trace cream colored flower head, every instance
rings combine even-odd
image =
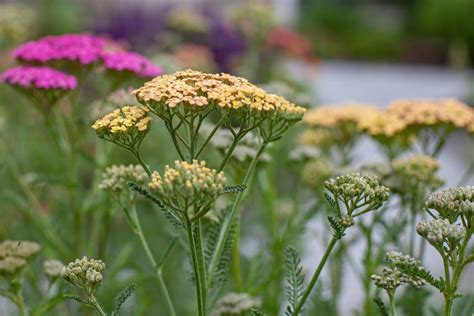
[[[386,137],[388,138],[396,136],[405,131],[407,124],[403,119],[394,114],[390,112],[378,111],[372,111],[368,112],[358,120],[358,128],[363,131],[374,137]]]
[[[28,259],[38,253],[41,248],[39,244],[35,242],[31,241],[5,240],[7,241],[0,243],[0,258],[11,257],[15,257],[24,259]]]
[[[225,186],[226,180],[223,172],[219,172],[206,166],[206,162],[194,160],[190,163],[185,161],[175,161],[174,169],[167,165],[162,175],[155,171],[152,175],[152,179],[148,186],[155,193],[161,196],[166,197],[180,195],[186,198],[195,198],[206,197],[215,198],[222,193]]]
[[[469,130],[474,122],[474,109],[466,104],[454,99],[446,99],[442,100],[400,100],[392,102],[388,108],[388,112],[398,117],[404,121],[409,125],[417,127],[447,125],[456,128]]]
[[[358,124],[366,115],[371,115],[378,110],[375,106],[366,104],[360,104],[351,102],[340,105],[329,105],[317,107],[307,111],[302,121],[312,127],[336,128],[344,124]]]
[[[400,177],[406,182],[412,182],[423,183],[430,186],[432,188],[438,188],[444,183],[443,180],[436,176],[436,174],[439,169],[439,162],[435,159],[430,156],[424,155],[413,155],[405,159],[396,159],[391,162],[392,168],[396,175]]]
[[[43,270],[47,277],[53,279],[54,279],[58,278],[61,274],[62,269],[64,268],[64,264],[60,261],[59,260],[51,259],[52,260],[48,260],[44,261],[43,266]]]
[[[141,165],[131,165],[133,164],[127,166],[123,165],[114,165],[107,167],[105,171],[102,176],[102,180],[100,184],[99,183],[99,188],[105,191],[111,192],[115,192],[119,193],[126,188],[127,182],[133,182],[138,184],[143,185],[148,178],[147,173]]]
[[[121,140],[124,136],[140,138],[149,131],[152,118],[147,115],[148,108],[141,106],[124,106],[123,108],[117,109],[97,120],[92,126],[92,127],[96,132],[99,137],[106,137],[112,140]]]
[[[77,259],[63,267],[61,271],[61,277],[67,281],[79,287],[92,290],[98,286],[102,282],[103,277],[101,273],[105,268],[105,264],[102,260],[90,259],[84,257],[81,259]]]
[[[198,110],[203,110],[210,106],[216,109],[227,110],[250,111],[255,114],[275,114],[291,120],[297,120],[302,118],[305,109],[293,104],[282,97],[270,94],[252,84],[246,79],[226,74],[211,74],[190,70],[177,72],[173,74],[160,76],[148,82],[142,87],[133,92],[141,103],[148,105],[153,111],[163,118],[169,117],[169,111],[182,107]]]

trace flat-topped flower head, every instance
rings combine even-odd
[[[259,308],[261,305],[261,300],[250,295],[246,293],[234,293],[232,292],[225,295],[218,300],[215,305],[211,313],[211,316],[218,316],[241,315],[248,315],[253,308]]]
[[[17,257],[12,257],[8,257],[0,258],[0,276],[2,276],[8,278],[13,276],[17,274],[22,271],[25,266],[27,265],[27,261],[25,259]]]
[[[135,148],[136,145],[139,145],[150,129],[152,118],[147,115],[148,108],[141,106],[124,106],[123,108],[117,109],[97,120],[92,126],[98,136],[126,147],[130,149]]]
[[[0,258],[13,257],[21,258],[26,260],[38,253],[41,248],[39,244],[35,242],[31,241],[13,240],[4,240],[0,245]]]
[[[148,180],[148,176],[144,168],[140,165],[133,165],[131,164],[127,166],[123,165],[114,165],[107,167],[105,171],[102,176],[102,180],[100,184],[99,183],[99,188],[105,191],[119,193],[125,189],[127,189],[127,182],[133,182],[139,185],[143,185]]]
[[[335,106],[331,105],[321,106],[308,110],[304,117],[303,122],[313,127],[337,128],[344,124],[358,124],[365,116],[373,114],[377,110],[375,106],[366,104],[360,104],[351,102]]]
[[[474,186],[468,186],[464,187],[459,187],[444,189],[433,193],[429,195],[426,201],[426,206],[428,209],[435,210],[441,218],[448,219],[450,223],[454,223],[460,218],[464,227],[468,228],[474,226]]]
[[[90,259],[84,256],[82,259],[77,259],[74,261],[69,263],[64,267],[62,268],[61,275],[62,278],[76,286],[89,291],[93,291],[97,286],[99,286],[104,276],[100,273],[105,269],[105,264],[102,260]]]
[[[435,159],[426,155],[413,155],[405,159],[397,159],[392,161],[391,165],[394,172],[405,183],[415,185],[422,184],[429,187],[431,189],[435,189],[441,186],[445,182],[436,175],[436,174],[439,169],[439,162]]]
[[[400,100],[392,102],[388,108],[388,112],[400,118],[408,125],[414,127],[446,126],[454,128],[467,129],[474,121],[474,109],[463,103],[457,100],[451,99],[447,99],[443,100]]]
[[[66,34],[57,36],[47,36],[35,41],[28,42],[15,49],[12,53],[13,57],[23,62],[33,63],[70,62],[78,63],[82,65],[89,65],[99,60],[106,41],[102,38],[87,34]]]
[[[365,115],[360,117],[358,121],[358,128],[371,136],[375,138],[386,139],[390,139],[401,134],[405,132],[407,127],[407,122],[398,116],[391,112],[374,110],[375,111],[366,111]]]
[[[162,68],[154,64],[147,58],[137,53],[124,51],[114,51],[112,52],[106,52],[101,54],[101,59],[102,59],[104,68],[109,71],[121,73],[130,73],[140,77],[147,78],[152,78],[162,74],[163,72]]]
[[[328,160],[324,158],[311,159],[307,164],[305,164],[302,170],[302,182],[308,187],[317,191],[320,191],[324,189],[324,182],[335,174],[336,172],[334,165]]]
[[[379,208],[389,197],[389,189],[379,183],[377,176],[364,175],[357,173],[351,173],[349,174],[343,175],[330,179],[325,182],[326,189],[331,192],[337,203],[341,202],[346,206],[347,216],[359,216],[366,212]],[[364,209],[357,212],[354,211],[363,207],[366,206]]]
[[[10,69],[2,73],[1,77],[4,82],[13,86],[23,89],[32,90],[32,89],[47,90],[74,90],[77,86],[77,81],[75,77],[49,67],[23,66],[19,66]]]
[[[456,242],[460,240],[465,236],[466,232],[465,228],[456,224],[452,224],[446,219],[433,219],[431,220],[423,220],[419,222],[416,228],[418,234],[427,240],[432,244],[441,246],[445,242]]]

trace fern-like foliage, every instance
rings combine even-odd
[[[217,285],[221,285],[226,284],[227,280],[225,276],[228,270],[232,245],[234,238],[236,226],[235,220],[231,224],[229,236],[225,241],[223,250],[222,255],[219,262],[218,262],[216,270],[214,274],[209,276],[213,282],[211,286]],[[206,241],[206,245],[204,251],[204,255],[207,266],[210,266],[211,261],[217,245],[222,227],[228,214],[230,213],[231,209],[231,204],[221,211],[221,213],[217,217],[217,221],[211,224],[207,232]]]
[[[380,316],[389,316],[388,310],[387,309],[384,303],[380,297],[379,296],[375,296],[373,299],[377,307],[378,313],[379,311]]]
[[[445,281],[441,278],[435,278],[428,270],[421,266],[417,265],[410,264],[403,262],[395,262],[394,264],[399,270],[408,275],[417,277],[425,281],[431,285],[436,288],[443,294],[446,287],[445,286]]]
[[[331,227],[333,230],[333,236],[338,239],[341,239],[345,234],[345,229],[341,224],[339,220],[334,217],[330,216],[327,217],[327,218]]]
[[[172,223],[175,228],[180,229],[178,228],[183,228],[184,226],[180,218],[165,206],[163,202],[162,202],[148,190],[133,182],[128,182],[130,189],[138,193],[146,198],[150,200],[159,207],[159,208],[164,214],[167,219]]]
[[[288,302],[289,303],[285,311],[285,316],[296,316],[295,312],[298,302],[302,296],[303,293],[304,275],[302,270],[301,261],[298,251],[292,247],[288,247],[285,251],[285,264],[286,284],[285,288],[287,296]]]
[[[225,194],[230,193],[234,194],[242,192],[247,188],[247,185],[243,184],[236,184],[238,185],[227,186],[223,189],[222,193]]]
[[[129,297],[134,293],[136,289],[136,285],[134,284],[133,284],[129,286],[122,291],[117,299],[114,311],[111,314],[111,316],[113,316],[117,315],[120,310],[122,306]]]
[[[324,193],[324,196],[333,209],[337,209],[337,207],[335,199],[328,194],[329,193]]]
[[[250,316],[265,316],[265,314],[259,310],[258,310],[254,308],[252,308],[250,312]]]

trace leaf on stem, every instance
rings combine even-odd
[[[134,293],[136,289],[136,285],[134,284],[132,284],[130,285],[122,291],[117,299],[115,308],[111,315],[113,316],[117,315],[120,310],[120,309],[122,306],[130,296]]]
[[[379,296],[375,296],[373,299],[377,307],[378,313],[379,311],[380,316],[389,316],[388,310],[387,309],[384,303],[380,297]]]
[[[285,251],[285,264],[286,284],[285,288],[289,304],[286,308],[285,313],[286,316],[296,316],[295,311],[297,307],[299,301],[303,294],[304,275],[302,270],[301,261],[298,251],[292,247],[288,247]]]
[[[345,227],[342,226],[339,220],[331,216],[328,216],[327,218],[331,227],[333,230],[333,236],[339,239],[341,239],[345,234]]]
[[[243,184],[238,184],[236,185],[227,186],[223,189],[222,193],[225,194],[230,193],[235,194],[243,192],[247,187],[247,185]]]

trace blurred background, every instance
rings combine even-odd
[[[238,0],[167,0],[18,0],[14,1],[0,1],[0,71],[14,64],[9,52],[20,43],[46,35],[76,32],[88,32],[107,36],[146,55],[169,72],[189,68],[210,72],[224,71],[246,77],[273,92],[287,96],[292,101],[308,106],[354,101],[382,106],[397,98],[458,98],[472,105],[474,101],[474,85],[472,67],[474,63],[474,0],[296,0],[250,1]],[[460,145],[466,143],[467,134],[455,133],[451,137],[446,150],[441,156],[441,177],[446,178],[448,187],[455,185],[474,156],[474,148]],[[355,277],[348,276],[349,283],[353,282],[342,295],[343,310],[350,311],[358,305]],[[357,164],[377,160],[374,144],[362,142],[356,151]],[[309,242],[307,248],[310,255],[304,262],[305,266],[314,266],[314,258],[319,258],[318,245]],[[313,232],[309,231],[307,237],[309,241]],[[442,268],[427,265],[437,271]],[[473,275],[472,268],[465,275]],[[471,281],[465,280],[465,287]],[[247,252],[251,253],[251,243]]]

